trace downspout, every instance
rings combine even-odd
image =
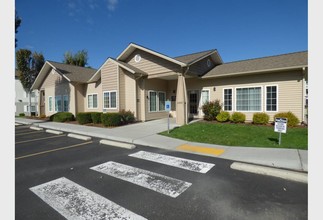
[[[184,80],[184,105],[185,105],[184,109],[185,113],[184,112],[185,116],[185,124],[188,124],[188,110],[187,95],[186,82],[185,77],[188,71],[189,71],[189,67],[191,66],[187,66],[187,67],[183,74]]]

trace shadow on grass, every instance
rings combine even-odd
[[[279,140],[276,138],[268,138],[269,141],[274,142],[277,144],[279,144]]]

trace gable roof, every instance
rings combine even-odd
[[[68,64],[60,63],[52,61],[46,61],[44,65],[40,71],[31,88],[35,89],[39,88],[47,76],[48,73],[51,68],[57,71],[57,73],[63,76],[66,80],[70,82],[85,83],[91,78],[96,71],[95,69],[86,67],[82,67]]]
[[[224,76],[244,74],[253,73],[258,73],[263,72],[284,70],[302,68],[308,66],[308,51],[300,51],[302,52],[297,52],[265,57],[245,60],[226,63],[217,66],[204,75],[202,78],[220,77]]]
[[[97,81],[101,76],[101,70],[104,65],[109,62],[113,62],[124,69],[125,69],[133,74],[135,74],[137,73],[141,75],[148,75],[145,72],[127,63],[118,60],[112,59],[114,58],[109,57],[104,63],[93,75],[87,82],[89,83]]]
[[[214,53],[217,53],[217,50],[213,49],[211,50],[203,51],[190,54],[174,57],[174,59],[175,59],[182,62],[187,64],[191,64],[196,62]]]
[[[187,64],[180,61],[165,55],[147,48],[139,45],[138,44],[130,43],[126,49],[118,56],[116,60],[122,61],[126,60],[126,59],[131,53],[137,49],[139,49],[154,55],[169,61],[179,65],[183,67]]]

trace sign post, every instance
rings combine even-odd
[[[168,135],[169,133],[169,129],[170,125],[169,118],[169,116],[170,118],[169,113],[171,109],[171,101],[165,101],[165,111],[169,112],[168,113]]]
[[[287,120],[289,119],[285,118],[275,118],[275,123],[274,130],[275,132],[279,132],[279,146],[281,143],[281,133],[286,133],[287,131]]]

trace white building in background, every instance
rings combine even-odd
[[[19,114],[24,113],[25,115],[29,115],[29,95],[24,89],[20,81],[18,76],[18,72],[16,70],[15,75],[15,116],[19,116]],[[38,116],[37,108],[38,102],[39,92],[36,90],[34,90],[31,94],[31,115]]]

